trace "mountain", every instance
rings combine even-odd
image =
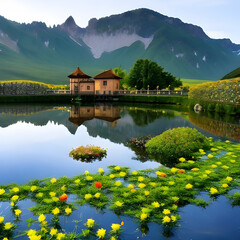
[[[0,79],[27,79],[40,81],[50,83],[68,83],[67,75],[70,73],[78,66],[90,75],[94,75],[105,69],[117,67],[121,67],[129,71],[138,58],[147,58],[157,62],[167,70],[178,77],[197,79],[209,79],[216,80],[240,65],[240,45],[232,43],[230,39],[212,39],[206,35],[200,27],[191,24],[183,23],[180,19],[169,17],[148,9],[138,9],[120,14],[102,18],[98,20],[94,18],[90,20],[87,28],[80,28],[71,15],[63,24],[52,27],[47,27],[45,23],[39,22],[33,22],[30,24],[20,24],[0,17]]]

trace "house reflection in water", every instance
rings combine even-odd
[[[117,124],[117,120],[120,119],[120,108],[115,106],[102,104],[101,105],[89,106],[79,106],[75,105],[71,106],[69,121],[73,123],[78,126],[82,125],[85,121],[91,120],[95,118],[98,119],[106,121],[111,122],[111,125],[114,126]]]

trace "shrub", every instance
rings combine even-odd
[[[207,138],[195,129],[190,128],[186,127],[181,127],[169,130],[168,130],[161,134],[153,138],[147,142],[146,147],[147,152],[155,158],[160,160],[161,159],[166,162],[170,160],[176,160],[181,157],[187,158],[192,157],[192,154],[200,149],[204,149],[206,150],[210,148],[210,144]]]

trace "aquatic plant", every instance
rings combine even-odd
[[[240,168],[239,170],[240,156],[240,144],[233,144],[228,141],[224,142],[213,142],[210,137],[208,140],[211,149],[207,152],[201,149],[194,153],[194,158],[188,158],[182,157],[178,159],[178,163],[172,168],[161,167],[157,169],[152,169],[137,171],[130,171],[129,168],[112,165],[107,172],[100,168],[97,174],[92,174],[87,171],[83,174],[70,178],[66,177],[38,180],[34,180],[22,185],[18,185],[14,183],[5,185],[0,185],[0,202],[9,202],[17,220],[14,225],[5,221],[5,216],[0,216],[0,239],[10,238],[21,220],[21,216],[25,212],[19,205],[19,201],[26,199],[30,199],[36,205],[28,209],[35,215],[33,219],[28,219],[29,228],[33,222],[39,225],[38,230],[26,228],[26,230],[22,232],[21,236],[26,235],[30,239],[81,239],[85,237],[112,239],[119,239],[124,228],[124,223],[118,222],[114,222],[109,226],[112,230],[108,231],[92,219],[88,219],[82,232],[62,232],[60,224],[59,217],[64,215],[67,219],[72,213],[78,209],[79,205],[90,205],[98,209],[108,209],[120,216],[127,215],[139,224],[139,229],[144,232],[147,232],[147,223],[153,222],[172,228],[178,225],[182,207],[190,203],[198,206],[205,207],[221,195],[228,195],[229,190],[237,188],[239,185]],[[239,192],[229,196],[235,205],[240,203]],[[208,203],[200,197],[202,193],[206,193],[211,197]],[[46,221],[46,216],[52,216],[51,220]],[[73,198],[68,198],[69,195],[76,196]],[[81,221],[80,215],[79,218],[75,221]]]

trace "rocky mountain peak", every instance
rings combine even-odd
[[[68,27],[75,26],[76,24],[74,18],[71,16],[69,16],[63,24],[64,25]]]

